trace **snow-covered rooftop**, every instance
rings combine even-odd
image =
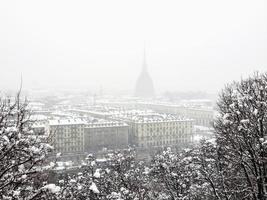
[[[80,119],[60,119],[58,120],[49,120],[48,123],[50,126],[68,125],[72,125],[87,124],[87,121]]]
[[[162,114],[154,112],[150,110],[146,111],[138,110],[129,110],[131,111],[120,112],[115,115],[114,116],[115,119],[119,119],[128,121],[132,122],[141,123],[163,122],[180,121],[192,121],[194,120],[190,119],[180,116],[169,114]]]
[[[121,127],[126,126],[124,127],[129,126],[125,123],[116,121],[107,121],[105,122],[96,122],[88,123],[86,126],[86,128],[92,128],[107,127]]]

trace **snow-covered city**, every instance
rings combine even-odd
[[[267,9],[267,3],[263,0],[256,1],[248,0],[225,1],[205,0],[173,1],[142,0],[133,1],[123,0],[78,1],[66,0],[46,1],[32,0],[18,1],[0,1],[0,199],[9,200],[267,200]]]

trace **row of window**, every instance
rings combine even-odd
[[[190,139],[183,139],[179,140],[174,140],[158,141],[151,141],[140,143],[140,146],[143,147],[159,146],[172,145],[174,145],[184,143],[189,143],[190,141]]]
[[[172,131],[164,131],[166,132],[162,131],[154,132],[150,131],[152,132],[142,131],[136,132],[137,135],[144,136],[151,136],[166,135],[164,136],[171,135],[175,135],[188,134],[192,133],[192,130],[174,130]]]
[[[166,138],[164,139],[173,138],[179,138],[177,139],[186,138],[190,138],[191,136],[191,134],[181,134],[183,135],[178,135],[172,136],[168,135],[170,136],[159,135],[155,136],[147,136],[141,135],[143,136],[137,137],[140,138],[142,140],[146,140],[152,138]]]
[[[178,128],[183,127],[192,127],[193,125],[193,123],[184,123],[182,124],[168,124],[170,125],[164,124],[140,124],[136,125],[137,127],[146,128],[146,127],[149,128],[161,127],[164,128],[173,128],[180,127]]]

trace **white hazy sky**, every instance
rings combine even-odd
[[[2,0],[0,6],[0,89],[15,88],[19,85],[20,74],[23,73],[24,88],[49,87],[64,88],[68,87],[97,88],[101,86],[105,89],[132,90],[142,65],[144,40],[146,44],[148,66],[157,91],[174,90],[180,91],[189,90],[204,90],[212,92],[219,90],[227,82],[244,77],[256,70],[267,71],[267,0],[188,0],[163,1],[150,0],[119,1],[113,0],[71,0],[39,0],[25,1]]]

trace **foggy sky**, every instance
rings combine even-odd
[[[148,67],[157,92],[168,90],[172,91],[199,90],[214,92],[221,89],[227,82],[244,77],[256,70],[263,72],[267,70],[267,0],[202,0],[170,1],[166,0],[158,1],[136,0],[132,1],[100,0],[95,1],[83,0],[72,1],[66,0],[26,1],[0,1],[0,89],[15,88],[19,85],[20,74],[22,74],[24,88],[54,87],[59,88],[81,88],[96,89],[101,87],[105,90],[133,90],[142,66],[144,43],[146,44],[146,51]]]

